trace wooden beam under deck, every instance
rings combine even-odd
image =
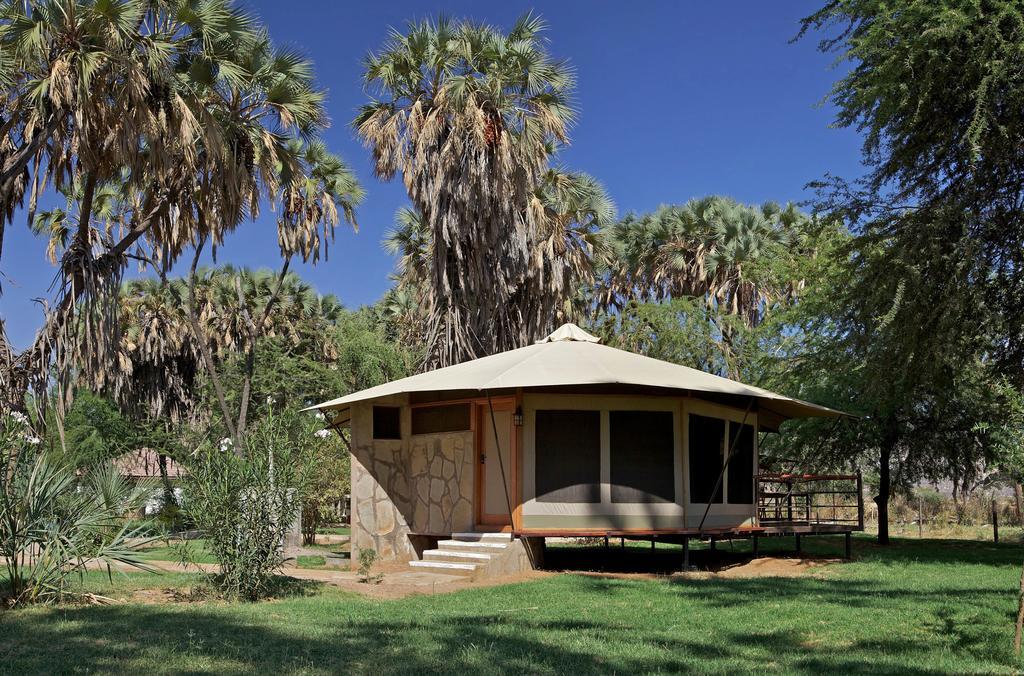
[[[636,529],[518,529],[513,531],[514,536],[525,537],[627,537],[688,537],[692,538],[711,537],[745,537],[774,535],[841,534],[849,533],[860,529],[853,525],[835,524],[776,524],[757,526],[714,528],[699,529],[695,528],[650,530]]]

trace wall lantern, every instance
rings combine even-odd
[[[523,415],[521,407],[517,407],[514,413],[513,418],[513,422],[515,426],[520,427],[523,425]]]

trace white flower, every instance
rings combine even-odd
[[[318,420],[324,420],[325,416],[323,412],[321,411],[317,411],[314,417]]]
[[[224,437],[226,438],[221,439],[219,443],[219,450],[223,452],[227,451],[231,448],[233,444],[233,440],[228,437]]]
[[[322,439],[330,437],[332,433],[330,429],[322,429],[315,432],[315,436]]]
[[[26,415],[18,411],[11,411],[9,415],[17,422],[23,425],[28,425],[28,419]]]
[[[266,401],[267,406],[274,404],[274,400],[272,395],[268,395]]]
[[[41,439],[38,437],[33,435],[29,435],[24,438],[27,444],[34,445],[38,445],[41,443]]]

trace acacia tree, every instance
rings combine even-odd
[[[569,101],[575,84],[571,68],[548,55],[543,39],[544,22],[535,15],[521,17],[506,34],[491,26],[443,19],[410,24],[406,32],[393,31],[384,48],[366,58],[365,80],[375,98],[361,109],[353,124],[372,152],[377,176],[387,181],[401,173],[414,210],[422,217],[431,241],[424,292],[428,314],[426,367],[441,366],[519,346],[550,329],[577,285],[567,284],[561,265],[572,275],[586,275],[576,267],[580,260],[561,251],[567,232],[547,211],[544,196],[552,152],[565,143],[574,114]]]
[[[836,125],[862,130],[865,176],[852,182],[834,176],[820,182],[823,207],[844,213],[854,229],[874,230],[909,251],[923,241],[936,256],[970,259],[975,269],[968,281],[984,289],[983,302],[975,310],[991,310],[1000,336],[990,347],[999,357],[1005,373],[1019,383],[1024,379],[1024,309],[1019,301],[1024,285],[1024,83],[1024,7],[1010,0],[963,1],[959,0],[883,2],[879,0],[834,0],[804,20],[800,35],[819,34],[819,49],[852,64],[848,74],[835,83],[830,96],[837,109]],[[973,331],[971,322],[960,328]]]
[[[954,477],[947,459],[992,456],[996,448],[993,430],[1016,424],[1011,421],[1011,399],[1002,392],[988,346],[989,335],[984,316],[977,312],[983,290],[970,283],[974,260],[937,254],[943,243],[920,238],[916,247],[907,247],[875,232],[851,239],[837,251],[832,265],[823,268],[823,276],[810,286],[793,314],[791,334],[799,347],[789,354],[779,379],[789,384],[780,389],[862,416],[857,422],[840,426],[834,435],[813,423],[802,425],[806,434],[787,439],[791,451],[800,454],[805,461],[848,467],[863,460],[874,466],[878,475],[876,496],[880,544],[888,543],[888,504],[895,488],[905,488],[923,478]]]
[[[1024,9],[1016,2],[915,1],[835,0],[804,20],[800,36],[821,31],[820,49],[852,64],[847,74],[833,85],[831,99],[838,109],[836,124],[863,131],[865,176],[852,182],[833,176],[819,182],[822,208],[842,214],[858,237],[854,249],[862,262],[882,256],[897,264],[865,265],[862,270],[878,270],[847,289],[850,305],[867,310],[846,327],[865,344],[858,352],[861,369],[881,376],[874,382],[888,385],[888,392],[870,389],[860,394],[877,413],[861,426],[880,440],[880,516],[888,495],[886,458],[907,439],[900,430],[924,405],[953,391],[959,369],[983,363],[990,372],[994,365],[1019,385],[1024,377],[1024,318],[1019,301],[1024,259],[1024,111],[1020,103],[1024,82]],[[890,318],[881,336],[870,313]]]
[[[239,223],[257,215],[265,200],[277,201],[279,242],[287,262],[293,254],[315,261],[341,215],[349,220],[361,194],[354,177],[314,139],[326,123],[322,93],[314,85],[310,63],[294,52],[274,48],[264,30],[228,0],[199,3],[171,0],[94,3],[80,0],[5,3],[0,14],[0,69],[6,92],[2,112],[0,213],[6,222],[27,195],[30,221],[40,192],[48,184],[71,197],[60,228],[65,246],[59,253],[57,290],[33,345],[18,355],[3,341],[2,387],[10,405],[21,407],[28,386],[45,395],[51,372],[65,396],[70,396],[69,378],[100,377],[117,356],[117,295],[123,270],[134,258],[164,274],[191,247],[197,260],[206,243],[216,248]],[[102,210],[96,195],[110,193]]]

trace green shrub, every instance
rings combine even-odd
[[[225,445],[202,444],[189,468],[189,474],[183,485],[182,510],[206,539],[207,547],[219,564],[219,572],[212,581],[225,597],[255,600],[268,595],[273,578],[284,564],[284,541],[297,517],[303,490],[303,474],[292,456],[287,425],[269,415],[249,432],[246,452],[238,455]],[[187,554],[182,561],[189,562]]]
[[[371,576],[371,571],[377,560],[378,556],[374,548],[364,548],[359,550],[359,562],[357,574],[360,582],[375,584],[379,584],[383,579],[383,573],[378,573]]]

